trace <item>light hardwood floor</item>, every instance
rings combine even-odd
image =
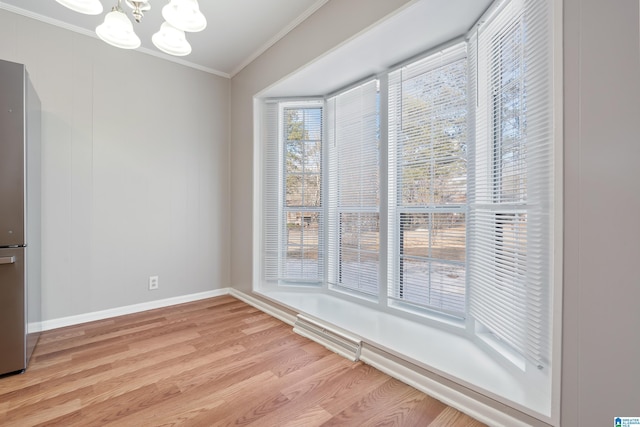
[[[483,424],[404,384],[361,362],[353,363],[292,332],[291,327],[230,296],[223,296],[146,312],[43,332],[27,373],[0,378],[0,426],[220,426],[225,425],[280,426],[424,426],[479,427]]]

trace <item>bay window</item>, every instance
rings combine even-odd
[[[260,202],[260,267],[256,287],[299,287],[309,296],[310,290],[450,332],[498,360],[528,387],[539,387],[543,395],[551,394],[552,343],[557,241],[556,191],[558,180],[555,153],[559,152],[554,137],[553,37],[551,1],[503,0],[461,40],[457,40],[370,79],[317,99],[260,99]]]

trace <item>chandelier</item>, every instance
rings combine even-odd
[[[165,21],[160,28],[152,37],[153,44],[161,51],[171,55],[182,56],[190,54],[192,49],[185,36],[185,32],[198,32],[204,30],[207,24],[205,16],[201,13],[197,0],[169,0],[168,4],[163,7],[162,14]],[[104,22],[95,29],[96,33],[100,39],[113,46],[124,49],[136,49],[142,44],[135,32],[132,23],[122,8],[122,0],[118,0],[116,5],[105,16]],[[96,15],[103,13],[103,7],[100,0],[55,0],[60,4],[70,9],[83,14]],[[126,5],[133,10],[131,14],[136,22],[140,23],[146,11],[151,9],[149,0],[125,0]]]

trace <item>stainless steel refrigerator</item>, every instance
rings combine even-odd
[[[41,280],[41,207],[40,200],[41,178],[41,105],[24,65],[0,60],[0,375],[22,371],[26,369],[39,335],[41,320],[40,286]]]

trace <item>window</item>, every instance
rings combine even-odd
[[[389,298],[418,307],[454,315],[461,318],[465,317],[466,269],[467,131],[467,73],[466,44],[461,43],[445,51],[411,64],[389,75],[390,105],[389,109],[390,133],[389,142],[390,160],[389,201],[390,243],[389,258],[394,260],[389,277]]]
[[[554,136],[553,38],[551,1],[507,0],[496,4],[466,38],[381,74],[376,78],[320,100],[299,101],[263,100],[262,163],[262,280],[273,285],[311,285],[323,293],[373,308],[377,313],[416,320],[452,334],[508,367],[510,375],[523,379],[517,386],[551,396],[552,340],[557,251],[555,191],[559,186],[555,153],[559,152]]]
[[[379,206],[379,147],[378,82],[374,80],[333,97],[327,100],[327,110],[329,166],[328,188],[329,210],[329,283],[336,288],[374,297],[378,297],[379,271],[379,239],[380,229]]]
[[[267,106],[265,117],[268,122],[265,127],[268,131],[265,138],[266,152],[264,195],[265,209],[265,278],[279,282],[318,283],[323,279],[323,249],[322,162],[322,126],[323,106],[317,103],[302,103],[298,104],[274,103]],[[273,126],[274,121],[280,125]]]
[[[474,143],[470,152],[469,195],[469,312],[475,332],[514,353],[524,361],[519,365],[524,371],[546,370],[550,364],[550,299],[552,284],[553,157],[550,37],[548,8],[510,1],[495,18],[471,37],[469,51],[478,54],[470,63],[470,75],[473,75],[471,104],[476,106],[474,113]]]

